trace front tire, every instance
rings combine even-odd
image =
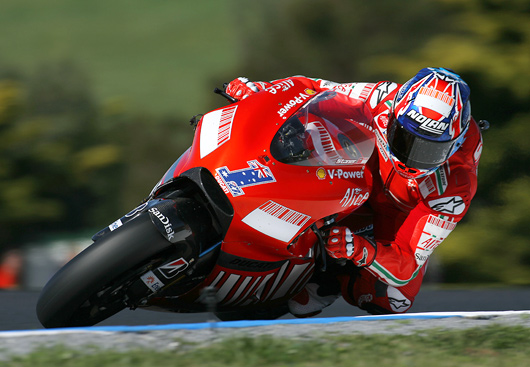
[[[152,223],[148,214],[143,213],[93,244],[73,259],[55,274],[42,290],[36,308],[39,321],[47,328],[86,326],[91,326],[113,315],[126,307],[126,285],[135,280],[157,259],[164,260],[162,255],[175,250],[175,244],[171,244],[160,234]]]

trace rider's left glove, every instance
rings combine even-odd
[[[235,79],[226,85],[225,92],[232,97],[239,101],[246,98],[255,93],[259,92],[267,87],[267,83],[259,82],[251,82],[248,78],[244,77],[240,77]]]
[[[363,267],[371,265],[375,257],[377,249],[376,243],[361,236],[355,235],[348,227],[334,227],[330,230],[326,245],[326,250],[329,256],[336,259],[345,259],[352,260],[356,266]]]

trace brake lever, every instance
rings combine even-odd
[[[231,103],[234,103],[239,101],[228,94],[223,90],[219,88],[216,87],[214,90],[214,93],[218,94],[224,97]]]

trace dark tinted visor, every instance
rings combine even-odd
[[[405,129],[401,124],[399,124],[396,118],[392,117],[389,122],[388,127],[388,141],[392,154],[401,162],[410,168],[423,169],[430,169],[438,166],[445,162],[451,153],[455,141],[439,142],[429,140],[413,134]]]

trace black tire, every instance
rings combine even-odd
[[[137,279],[145,265],[162,253],[173,251],[175,245],[170,243],[160,234],[152,223],[148,213],[143,213],[93,244],[73,259],[54,275],[42,290],[36,308],[39,321],[47,328],[86,326],[91,326],[113,315],[126,307],[124,292],[119,292],[123,284],[133,279]]]

